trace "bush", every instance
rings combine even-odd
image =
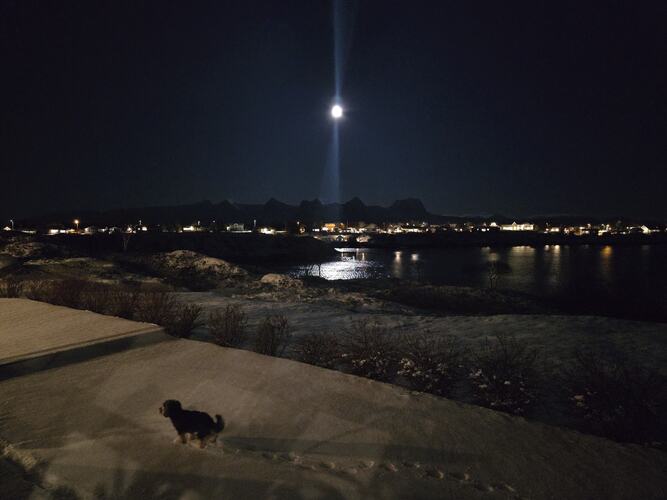
[[[58,305],[74,308],[81,308],[83,300],[83,296],[86,290],[89,285],[87,281],[78,279],[64,279],[50,282],[50,299],[48,302]]]
[[[341,337],[341,360],[349,371],[353,374],[382,381],[389,381],[394,379],[397,371],[398,357],[397,338],[388,332],[386,327],[378,322],[364,321],[358,321],[352,323],[349,329],[345,331]]]
[[[167,333],[173,336],[183,338],[189,338],[197,327],[201,326],[200,318],[202,310],[201,306],[193,304],[175,304],[170,312],[165,318],[162,323]]]
[[[457,338],[450,336],[444,337],[435,337],[431,335],[411,335],[403,338],[401,343],[404,348],[399,364],[398,374],[405,378],[412,389],[422,392],[426,392],[442,396],[449,396],[455,386],[465,376],[465,352]]]
[[[140,292],[137,297],[135,308],[134,318],[139,321],[163,325],[167,322],[172,311],[176,306],[176,302],[170,293],[163,291],[150,291],[148,292]]]
[[[288,321],[286,317],[282,315],[268,316],[260,323],[255,340],[255,351],[262,354],[274,356],[282,355],[291,336],[289,329]]]
[[[219,345],[229,347],[237,347],[245,342],[247,334],[246,330],[247,322],[247,317],[239,305],[229,305],[222,311],[216,310],[209,315],[207,325],[211,334]]]
[[[80,302],[80,307],[87,310],[102,314],[106,314],[109,309],[109,298],[111,294],[111,289],[108,285],[97,283],[89,283],[81,295]]]
[[[562,376],[570,407],[583,421],[585,429],[589,432],[622,441],[645,443],[665,439],[666,435],[664,412],[667,398],[665,378],[653,370],[635,364],[620,356],[590,351],[577,351],[568,367],[563,369]]]
[[[537,376],[536,364],[537,356],[537,351],[518,342],[514,337],[503,335],[498,335],[495,342],[490,342],[488,338],[473,355],[473,368],[470,374],[475,397],[479,404],[495,409],[515,414],[523,414],[534,404],[536,399],[535,384]]]
[[[28,299],[47,302],[43,299],[46,295],[46,289],[49,283],[45,281],[37,281],[33,280],[33,281],[24,282],[24,294]]]
[[[178,304],[169,292],[162,290],[139,291],[80,280],[61,280],[57,281],[34,281],[24,287],[25,295],[31,299],[79,309],[86,309],[103,314],[108,314],[134,320],[152,323],[163,326],[168,333],[174,336],[188,338],[201,323],[200,319],[202,308],[196,305]]]
[[[305,335],[299,339],[295,347],[296,355],[298,360],[306,363],[326,368],[333,368],[339,363],[341,352],[341,347],[338,338],[333,334],[324,332],[322,333],[313,333]]]
[[[23,293],[24,289],[23,283],[19,281],[12,279],[8,279],[0,282],[0,297],[7,298],[16,298],[20,297]]]
[[[134,319],[137,314],[136,312],[138,307],[139,297],[139,293],[133,290],[125,290],[113,288],[109,291],[106,313],[111,315],[128,319]]]
[[[28,285],[25,286],[25,294],[27,298],[52,304],[75,308],[81,308],[83,295],[86,289],[89,286],[87,281],[76,279],[66,279],[64,280],[42,281],[33,281]]]

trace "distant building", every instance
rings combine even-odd
[[[514,222],[511,224],[507,224],[501,225],[501,230],[506,231],[534,231],[534,224],[530,223],[518,223]]]
[[[321,227],[321,231],[326,232],[332,232],[341,231],[345,229],[345,225],[342,223],[326,223]]]

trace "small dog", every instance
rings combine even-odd
[[[219,433],[224,429],[225,423],[220,414],[215,416],[215,422],[208,413],[197,411],[183,410],[180,402],[176,400],[166,400],[159,409],[160,414],[170,419],[178,434],[178,438],[174,441],[186,444],[188,435],[199,440],[199,447],[204,449],[208,441],[215,442]]]

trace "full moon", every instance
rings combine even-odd
[[[338,119],[342,118],[343,114],[343,108],[339,105],[337,104],[331,107],[331,115],[334,119]]]

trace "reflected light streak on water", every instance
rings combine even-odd
[[[319,274],[317,266],[298,265],[285,267],[281,271],[297,276],[313,275],[332,280],[368,278],[397,278],[460,286],[486,286],[488,282],[488,263],[494,261],[502,264],[497,286],[501,289],[516,290],[540,295],[564,293],[574,297],[601,294],[626,297],[635,301],[640,296],[651,298],[664,296],[667,302],[667,245],[636,247],[553,246],[548,247],[480,248],[451,248],[410,251],[374,249],[343,249],[339,256],[323,264]]]

